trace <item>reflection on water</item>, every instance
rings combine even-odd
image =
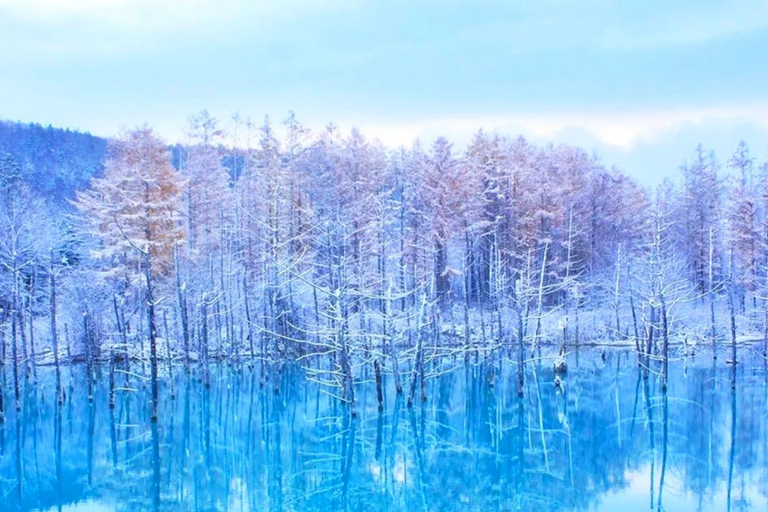
[[[93,405],[87,402],[81,368],[64,371],[73,385],[66,404],[58,411],[44,375],[39,396],[28,389],[21,421],[12,412],[0,433],[0,510],[125,511],[145,510],[246,511],[269,510],[495,510],[684,511],[765,510],[768,469],[768,378],[762,360],[739,364],[737,390],[731,391],[727,366],[714,367],[707,355],[672,364],[668,394],[661,393],[658,378],[641,379],[631,353],[610,353],[605,362],[586,353],[571,363],[564,394],[555,388],[549,367],[530,368],[524,399],[517,399],[515,367],[505,363],[491,388],[481,367],[462,366],[429,382],[428,400],[411,410],[387,387],[387,409],[378,414],[374,385],[361,383],[359,417],[350,419],[336,401],[296,372],[285,371],[280,395],[260,387],[257,373],[220,368],[208,390],[195,380],[178,380],[176,401],[164,395],[158,424],[149,422],[146,390],[121,395],[110,411],[105,387],[98,388]]]

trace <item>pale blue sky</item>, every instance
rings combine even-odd
[[[760,158],[768,157],[768,2],[763,0],[615,1],[600,0],[468,1],[193,0],[160,2],[145,0],[0,0],[0,117],[70,127],[112,136],[119,128],[148,122],[170,141],[182,140],[186,116],[204,107],[224,118],[236,111],[259,122],[264,113],[279,121],[292,108],[309,127],[318,128],[330,121],[345,129],[354,125],[391,146],[444,134],[464,144],[479,127],[511,134],[521,133],[538,142],[570,142],[598,152],[607,164],[617,164],[648,185],[673,172],[699,141],[726,157],[743,138]]]

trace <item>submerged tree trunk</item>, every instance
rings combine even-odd
[[[33,382],[37,383],[36,351],[34,329],[34,318],[33,305],[36,295],[37,273],[37,266],[35,266],[31,282],[29,286],[28,305],[29,329],[30,351],[30,361],[31,373],[33,378]]]
[[[737,349],[736,340],[736,329],[735,308],[734,306],[732,284],[730,284],[728,292],[728,301],[730,321],[731,354],[731,358],[730,362],[731,366],[731,387],[735,389],[736,381]]]
[[[622,252],[621,251],[621,244],[618,244],[615,281],[614,298],[614,309],[616,334],[621,340],[622,336],[620,318],[620,287],[621,265]]]
[[[378,410],[381,411],[384,409],[382,381],[381,368],[377,357],[374,361],[374,370],[376,389],[377,394]]]
[[[115,405],[115,396],[116,388],[115,373],[116,367],[115,355],[114,350],[110,350],[109,363],[109,395],[108,400],[110,409],[114,409]]]
[[[715,300],[714,294],[713,271],[714,250],[713,235],[713,231],[710,227],[709,234],[709,248],[708,283],[708,293],[710,316],[710,334],[713,353],[713,358],[717,360],[716,337],[715,308],[714,302]]]
[[[537,309],[537,317],[536,330],[534,338],[534,346],[538,349],[539,341],[539,337],[541,333],[541,325],[543,310],[543,305],[544,285],[548,251],[548,244],[545,244],[542,260],[538,292]]]
[[[641,343],[638,326],[637,315],[634,300],[634,295],[632,287],[630,287],[629,294],[629,300],[633,323],[634,336],[635,342],[635,346],[637,353],[638,362],[638,366],[642,366],[642,354]],[[628,282],[631,283],[631,282],[628,275]]]
[[[206,296],[204,293],[201,300],[201,318],[202,326],[201,341],[203,372],[203,383],[206,388],[210,387],[210,377],[209,354],[208,320]]]
[[[248,345],[249,343],[250,359],[249,368],[253,368],[253,361],[255,357],[254,338],[254,333],[250,310],[250,298],[249,291],[247,269],[243,273],[243,296],[246,325]]]
[[[517,352],[518,357],[517,366],[518,396],[522,397],[524,393],[524,330],[522,309],[518,303],[516,308],[516,312],[518,321],[518,348]]]
[[[11,313],[11,340],[14,386],[14,394],[16,411],[21,411],[20,385],[19,380],[18,357],[17,323],[17,310],[16,312],[18,301],[18,272],[14,276],[14,280]]]
[[[63,397],[61,383],[61,374],[59,356],[59,348],[57,332],[57,323],[56,312],[57,308],[56,299],[56,288],[55,275],[52,267],[49,272],[50,292],[50,326],[52,345],[54,360],[56,395],[56,400],[58,405],[63,404]]]
[[[768,362],[768,299],[764,299],[764,307],[763,330],[763,356]]]
[[[5,423],[5,405],[4,401],[5,369],[5,339],[2,331],[0,328],[0,427]],[[7,313],[3,317],[7,317]]]
[[[173,370],[173,360],[170,342],[170,333],[168,328],[167,311],[165,308],[163,312],[164,331],[166,346],[166,358],[168,377],[170,389],[170,395],[173,401],[176,397]]]
[[[150,374],[151,396],[151,421],[157,421],[158,417],[158,403],[159,399],[158,384],[158,367],[157,348],[156,329],[155,304],[153,294],[153,286],[151,272],[151,262],[148,250],[145,253],[145,277],[147,290],[148,322],[150,349]]]
[[[388,345],[392,368],[393,378],[395,382],[396,393],[399,395],[403,392],[401,379],[399,371],[399,364],[397,354],[397,348],[395,345],[395,332],[391,317],[390,316],[393,309],[391,294],[391,285],[388,289],[385,303],[385,334],[384,343]]]
[[[87,393],[89,402],[93,402],[94,398],[94,360],[93,346],[90,334],[89,318],[87,309],[84,310],[82,315],[83,319],[83,341],[86,352],[85,356],[86,360],[87,384]]]
[[[4,365],[0,364],[0,426],[5,425],[5,414],[4,393],[4,383],[5,379],[4,370]]]
[[[656,317],[656,308],[652,305],[650,307],[650,321],[648,325],[646,344],[644,354],[644,360],[643,377],[648,380],[650,369],[650,364],[651,354],[653,349]]]
[[[417,337],[416,358],[413,365],[412,379],[407,403],[408,407],[412,407],[415,397],[418,382],[421,388],[422,400],[426,400],[425,385],[423,346],[423,340],[426,330],[425,326],[426,318],[426,297],[423,295],[422,300],[421,309],[419,317],[419,321]]]
[[[662,293],[661,298],[662,331],[663,337],[662,359],[663,357],[662,368],[662,390],[667,391],[668,373],[669,357],[668,353],[669,349],[668,324],[666,300]]]
[[[177,294],[177,302],[179,311],[179,315],[182,331],[182,338],[184,350],[185,362],[185,371],[188,376],[190,372],[190,341],[188,317],[186,301],[186,294],[183,286],[181,282],[178,251],[178,243],[174,248],[174,256]]]

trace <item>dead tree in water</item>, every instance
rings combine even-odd
[[[246,336],[248,343],[250,356],[249,368],[253,368],[253,361],[255,357],[255,349],[254,340],[255,334],[253,326],[253,322],[251,314],[250,301],[248,271],[246,269],[243,273],[243,301],[246,325]]]
[[[539,340],[541,333],[541,322],[543,314],[543,300],[545,292],[545,275],[549,245],[545,244],[544,246],[541,267],[537,297],[537,307],[536,328],[533,343],[535,349],[539,347]]]
[[[5,337],[5,333],[1,327],[0,330],[0,425],[5,424],[5,409],[4,394],[5,374],[5,362],[6,356]],[[0,320],[0,325],[5,324],[8,316],[8,310],[4,309],[2,317]]]
[[[392,319],[393,306],[392,289],[392,281],[387,291],[384,309],[384,325],[385,331],[384,342],[388,347],[388,354],[391,361],[391,366],[397,395],[402,394],[402,384],[399,371],[399,366],[397,352],[395,330]]]
[[[352,416],[356,415],[356,398],[355,387],[356,369],[370,364],[377,365],[368,341],[372,336],[369,327],[373,322],[366,321],[366,308],[379,305],[382,300],[388,303],[396,299],[389,293],[384,298],[373,291],[381,288],[362,281],[351,272],[357,261],[346,253],[354,247],[355,234],[345,222],[338,220],[334,224],[317,228],[316,243],[324,257],[322,263],[316,263],[318,268],[302,272],[290,271],[293,276],[310,287],[317,298],[315,317],[321,321],[301,339],[274,333],[280,339],[294,342],[310,351],[302,358],[308,360],[310,354],[318,365],[308,364],[303,365],[310,379],[326,387],[335,388],[339,399],[347,405]],[[390,335],[378,335],[384,348],[389,340],[388,351],[394,356],[394,335],[390,317],[389,313],[381,315]],[[387,350],[382,349],[379,358],[386,355]],[[357,248],[362,251],[368,251],[367,247]],[[362,258],[364,254],[358,253],[356,258]],[[378,361],[379,373],[382,361]]]
[[[521,271],[512,291],[512,308],[515,312],[517,320],[517,373],[518,395],[522,397],[524,393],[525,355],[525,332],[524,309],[529,301],[529,293],[530,289],[527,285],[527,278]]]
[[[426,380],[424,358],[424,338],[429,331],[427,328],[427,302],[426,295],[422,294],[421,303],[417,330],[418,328],[417,336],[416,357],[413,366],[412,378],[407,403],[408,407],[412,407],[415,397],[417,385],[420,389],[421,399],[426,401]]]
[[[210,357],[209,342],[208,313],[208,307],[209,303],[204,292],[201,297],[200,313],[201,317],[200,351],[203,365],[203,381],[205,388],[210,387],[210,365],[209,361]]]
[[[18,351],[17,328],[17,324],[18,286],[18,271],[15,270],[13,280],[12,302],[11,309],[11,331],[12,353],[14,388],[15,407],[17,412],[21,410],[21,402],[19,376],[18,361],[19,356]]]
[[[737,335],[735,314],[734,295],[736,287],[733,268],[734,265],[732,252],[729,252],[729,268],[727,290],[726,290],[729,312],[730,326],[731,358],[728,362],[731,366],[731,387],[735,389],[736,381],[737,349],[736,341]]]
[[[4,393],[3,384],[5,380],[4,369],[4,364],[0,362],[0,426],[5,423],[5,414]],[[4,343],[4,339],[2,342]]]
[[[715,291],[714,278],[714,253],[713,230],[714,229],[710,228],[708,242],[709,240],[708,259],[708,290],[707,290],[710,314],[710,334],[713,353],[713,358],[717,360],[716,337],[715,308],[714,304],[716,289]]]
[[[383,396],[382,380],[381,369],[378,358],[374,359],[374,372],[376,388],[377,396],[378,410],[381,411],[384,409]]]
[[[151,261],[151,257],[149,247],[141,248],[134,243],[124,232],[115,218],[115,222],[122,235],[129,244],[135,250],[141,255],[144,268],[144,274],[146,290],[147,323],[150,346],[150,386],[151,390],[150,411],[150,417],[152,421],[157,421],[158,415],[158,403],[159,399],[158,380],[157,336],[155,310],[155,302],[153,292],[153,282]],[[151,237],[146,233],[147,239]]]
[[[93,342],[89,320],[89,314],[87,308],[84,308],[82,314],[83,324],[83,343],[85,350],[85,354],[87,378],[87,394],[89,402],[93,402],[94,396],[94,360],[95,358]]]
[[[180,275],[178,248],[178,242],[174,247],[174,259],[177,295],[178,317],[181,323],[183,347],[184,347],[184,356],[185,360],[184,365],[186,374],[189,375],[190,371],[190,341],[188,315],[186,300],[186,291],[185,287],[182,283]]]
[[[173,360],[170,342],[170,335],[167,318],[167,311],[165,308],[163,311],[164,334],[166,349],[166,360],[171,399],[174,400],[176,397],[173,369]]]
[[[673,223],[667,220],[668,213],[661,197],[655,211],[654,231],[650,242],[647,247],[647,253],[644,272],[639,277],[640,285],[638,292],[642,300],[643,312],[647,308],[650,312],[650,316],[645,318],[647,339],[644,349],[644,377],[648,378],[655,337],[661,342],[662,378],[662,389],[666,391],[668,379],[670,338],[673,320],[673,310],[678,304],[691,301],[697,298],[692,285],[685,277],[684,263],[670,247],[669,231]]]
[[[613,306],[615,318],[615,323],[616,335],[620,340],[622,337],[622,333],[620,319],[621,293],[620,295],[621,287],[621,282],[622,250],[622,245],[618,244],[616,260],[616,268],[615,277]]]
[[[145,278],[146,280],[146,292],[148,311],[147,319],[148,325],[150,344],[150,363],[151,407],[151,420],[156,421],[158,417],[158,403],[159,399],[158,386],[158,369],[157,346],[156,330],[155,303],[153,293],[153,287],[151,271],[151,261],[149,251],[144,251]]]
[[[108,401],[110,409],[114,409],[115,405],[115,400],[116,382],[115,378],[116,364],[116,357],[114,348],[110,350],[109,361],[109,392]]]
[[[56,389],[57,404],[60,405],[63,403],[63,398],[61,382],[61,374],[59,356],[59,348],[57,330],[57,323],[56,312],[57,308],[56,297],[56,278],[53,263],[53,254],[51,257],[51,265],[49,270],[50,304],[50,327],[55,369]]]

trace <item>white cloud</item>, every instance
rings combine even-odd
[[[640,143],[652,141],[684,126],[708,124],[739,123],[750,123],[768,129],[768,104],[755,106],[646,111],[630,113],[603,111],[580,113],[517,113],[472,117],[452,117],[414,122],[364,123],[347,122],[340,125],[357,125],[367,136],[379,138],[384,144],[392,146],[408,145],[416,138],[430,139],[438,135],[445,135],[458,140],[469,140],[474,132],[481,128],[510,135],[521,133],[531,138],[558,142],[569,133],[580,133],[588,135],[605,145],[625,149],[630,149]]]

